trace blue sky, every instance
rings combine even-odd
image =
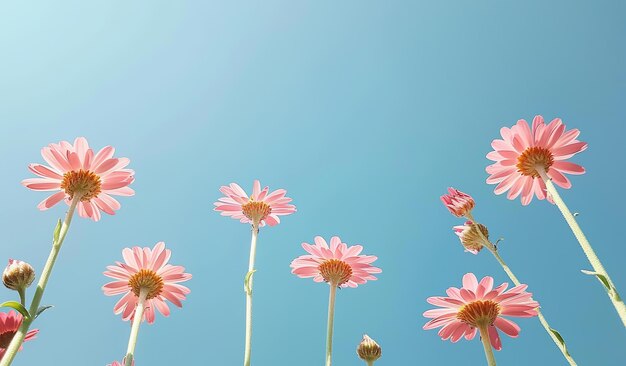
[[[276,227],[262,229],[256,262],[253,365],[318,365],[323,364],[328,287],[290,274],[289,262],[304,253],[299,243],[338,234],[348,244],[362,244],[383,271],[378,281],[337,293],[334,356],[335,365],[361,365],[354,351],[365,331],[383,346],[383,356],[376,365],[484,363],[480,341],[442,342],[434,331],[422,331],[427,296],[443,295],[448,286],[458,286],[465,272],[507,281],[505,274],[487,252],[476,256],[462,252],[450,227],[460,223],[443,208],[438,197],[451,185],[475,196],[475,217],[488,226],[493,238],[504,237],[500,253],[541,304],[547,319],[562,333],[579,365],[622,365],[626,356],[626,333],[598,281],[579,272],[590,267],[556,207],[536,201],[528,207],[494,194],[485,181],[486,155],[500,128],[537,114],[562,118],[569,128],[579,128],[590,149],[572,159],[587,168],[587,174],[573,178],[573,189],[561,191],[622,294],[626,293],[625,245],[620,233],[626,197],[618,192],[625,175],[622,161],[626,95],[625,4],[619,1],[583,2],[345,1],[267,1],[259,2],[71,1],[3,4],[0,9],[0,110],[3,207],[1,257],[27,260],[40,271],[47,256],[54,222],[66,212],[62,205],[43,213],[34,207],[46,195],[20,187],[30,162],[41,162],[40,148],[49,143],[85,136],[93,146],[115,145],[118,156],[127,156],[136,172],[135,197],[121,199],[123,209],[97,223],[75,219],[43,300],[55,306],[35,322],[41,336],[26,346],[13,365],[103,365],[124,355],[130,325],[111,312],[117,298],[102,295],[103,269],[120,258],[123,247],[164,242],[174,252],[170,263],[183,265],[195,276],[187,283],[192,291],[182,308],[140,330],[136,365],[202,364],[231,365],[242,364],[245,301],[242,284],[248,261],[249,227],[211,211],[221,185],[236,181],[249,190],[255,177],[272,189],[286,188],[299,210]],[[502,365],[557,365],[565,362],[536,319],[521,319],[522,334],[516,340],[503,336],[503,349],[495,355]],[[16,297],[9,290],[1,289],[2,300]]]

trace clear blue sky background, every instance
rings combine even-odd
[[[563,193],[618,287],[626,294],[626,248],[623,237],[624,182],[623,144],[626,94],[625,3],[621,1],[580,2],[564,1],[444,1],[266,1],[114,1],[4,2],[0,7],[0,156],[2,203],[0,259],[21,258],[41,270],[48,253],[53,223],[66,212],[62,205],[43,213],[34,207],[46,195],[20,187],[30,162],[42,162],[40,148],[49,143],[85,135],[93,146],[114,145],[119,156],[129,157],[136,172],[136,197],[121,199],[123,209],[97,223],[76,218],[55,269],[43,303],[56,305],[36,322],[41,336],[25,346],[14,365],[103,365],[124,355],[130,325],[111,312],[117,297],[104,297],[100,288],[108,280],[101,274],[107,265],[121,259],[121,248],[164,241],[173,252],[171,263],[184,265],[195,276],[187,283],[192,291],[182,309],[140,330],[136,365],[240,365],[243,357],[244,319],[243,279],[248,259],[250,228],[211,211],[220,186],[236,180],[249,190],[255,177],[272,188],[286,188],[299,210],[277,227],[261,230],[257,260],[253,355],[254,366],[323,364],[328,287],[290,274],[289,261],[304,253],[299,243],[337,234],[349,244],[363,243],[366,253],[379,256],[380,280],[339,292],[337,300],[334,365],[361,365],[354,350],[365,331],[382,344],[384,356],[376,365],[481,365],[484,361],[480,341],[442,342],[434,331],[422,331],[427,296],[441,295],[470,271],[506,282],[506,275],[488,253],[464,254],[450,228],[459,223],[438,201],[449,184],[475,195],[475,216],[488,226],[494,238],[505,237],[500,252],[535,295],[552,325],[561,331],[579,365],[614,366],[626,363],[626,333],[599,283],[579,272],[590,267],[557,209],[542,200],[527,207],[494,194],[485,181],[491,140],[498,137],[499,128],[538,114],[563,118],[569,128],[580,128],[590,148],[572,160],[587,167],[588,174],[573,178],[574,188]],[[504,349],[496,355],[501,365],[558,365],[566,363],[536,319],[522,319],[519,339],[503,338]],[[15,293],[0,289],[1,299],[15,299]]]

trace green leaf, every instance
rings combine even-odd
[[[20,303],[16,301],[7,301],[1,304],[0,303],[0,307],[9,307],[14,309],[20,313],[21,313],[24,318],[28,318],[31,316],[30,315],[27,309]]]
[[[58,243],[59,237],[62,224],[61,219],[58,219],[57,224],[54,230],[53,235],[53,243]]]
[[[37,311],[34,317],[36,319],[42,313],[46,310],[53,307],[53,305],[47,305],[45,306],[40,306]]]
[[[565,354],[569,355],[565,342],[563,338],[558,331],[552,328],[550,328],[550,330],[555,336],[559,341],[561,344],[562,349]]]
[[[582,273],[589,275],[595,275],[606,288],[611,294],[613,290],[613,289],[608,280],[603,274],[596,272],[585,270],[581,270]]]
[[[249,282],[254,272],[256,272],[256,270],[250,270],[246,275],[244,281],[244,289],[247,294],[250,295],[252,294],[252,290],[249,285]]]

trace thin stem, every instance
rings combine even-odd
[[[374,365],[374,361],[366,361],[366,365],[368,366],[372,366]]]
[[[478,327],[480,334],[481,340],[483,345],[488,366],[496,366],[496,361],[494,356],[492,347],[490,343],[490,340],[487,326],[481,326],[479,327]]]
[[[22,287],[17,290],[20,298],[20,302],[25,308],[26,306],[26,297],[25,288]]]
[[[251,362],[251,348],[252,326],[252,299],[253,277],[257,242],[259,230],[259,222],[252,222],[252,230],[249,263],[248,272],[246,275],[244,283],[244,289],[246,293],[246,322],[245,345],[244,366],[250,366]]]
[[[565,347],[565,343],[560,341],[553,332],[553,330],[541,312],[539,308],[536,308],[540,322],[553,341],[571,366],[578,366]],[[478,230],[479,235],[481,236],[484,242],[489,244],[485,246],[492,254],[496,259],[508,276],[517,287],[522,284],[502,258],[496,248],[482,232],[483,231]],[[467,213],[467,218],[474,223],[478,223],[474,219],[471,213]]]
[[[626,326],[626,306],[619,295],[610,277],[604,268],[577,222],[574,216],[563,201],[551,180],[548,176],[544,168],[537,167],[537,171],[545,183],[548,192],[559,209],[570,227],[584,252],[594,271],[598,274],[604,276],[610,287],[607,293],[619,315],[625,328]]]
[[[326,366],[331,366],[332,350],[333,324],[334,326],[334,314],[336,293],[337,287],[338,287],[336,283],[331,282],[329,283],[330,289],[328,311],[327,335],[326,346]]]
[[[58,241],[53,241],[52,249],[46,262],[37,286],[29,311],[31,317],[25,318],[18,329],[0,362],[0,366],[10,366],[17,352],[21,346],[30,326],[34,320],[33,316],[37,311],[41,302],[47,283],[62,245],[69,229],[75,209],[80,200],[80,196],[75,195],[71,202],[65,218],[60,229]]]
[[[134,356],[140,325],[142,321],[145,308],[145,303],[148,292],[146,289],[142,288],[139,295],[137,307],[136,307],[127,349],[127,353],[125,359],[125,366],[131,366],[133,362]]]
[[[546,331],[550,336],[561,352],[570,365],[574,366],[578,365],[576,363],[565,347],[565,344],[560,341],[553,332],[549,324],[541,312],[539,308],[536,308],[537,312],[540,322]],[[497,251],[492,251],[492,253],[509,277],[513,282],[518,287],[521,283],[513,273],[508,266],[503,260]]]

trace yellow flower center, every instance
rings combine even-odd
[[[130,279],[128,283],[129,286],[138,298],[142,289],[145,289],[147,293],[147,300],[157,297],[161,292],[164,286],[163,279],[152,270],[146,269],[141,269],[140,271],[133,275]]]
[[[242,212],[246,217],[254,222],[259,222],[265,219],[271,212],[271,207],[266,203],[262,201],[257,201],[250,199],[248,203],[242,205]]]
[[[65,191],[66,194],[68,194],[70,199],[73,199],[74,195],[78,194],[81,201],[88,201],[98,195],[101,191],[101,180],[99,176],[88,170],[81,170],[75,171],[69,171],[64,174],[61,184],[61,189]]]
[[[500,312],[500,307],[497,303],[490,300],[477,300],[462,306],[459,310],[457,314],[458,319],[473,327],[476,327],[492,325]]]
[[[540,176],[536,169],[538,165],[542,167],[547,171],[551,167],[554,162],[553,154],[548,149],[541,147],[529,147],[518,157],[516,166],[521,174],[525,176],[530,176],[536,178]]]
[[[15,331],[6,331],[8,332],[0,333],[0,349],[4,349],[8,348],[9,345],[15,334]]]
[[[336,259],[329,259],[320,264],[318,268],[321,274],[325,281],[335,285],[339,286],[349,281],[353,271],[350,265],[343,261]]]

